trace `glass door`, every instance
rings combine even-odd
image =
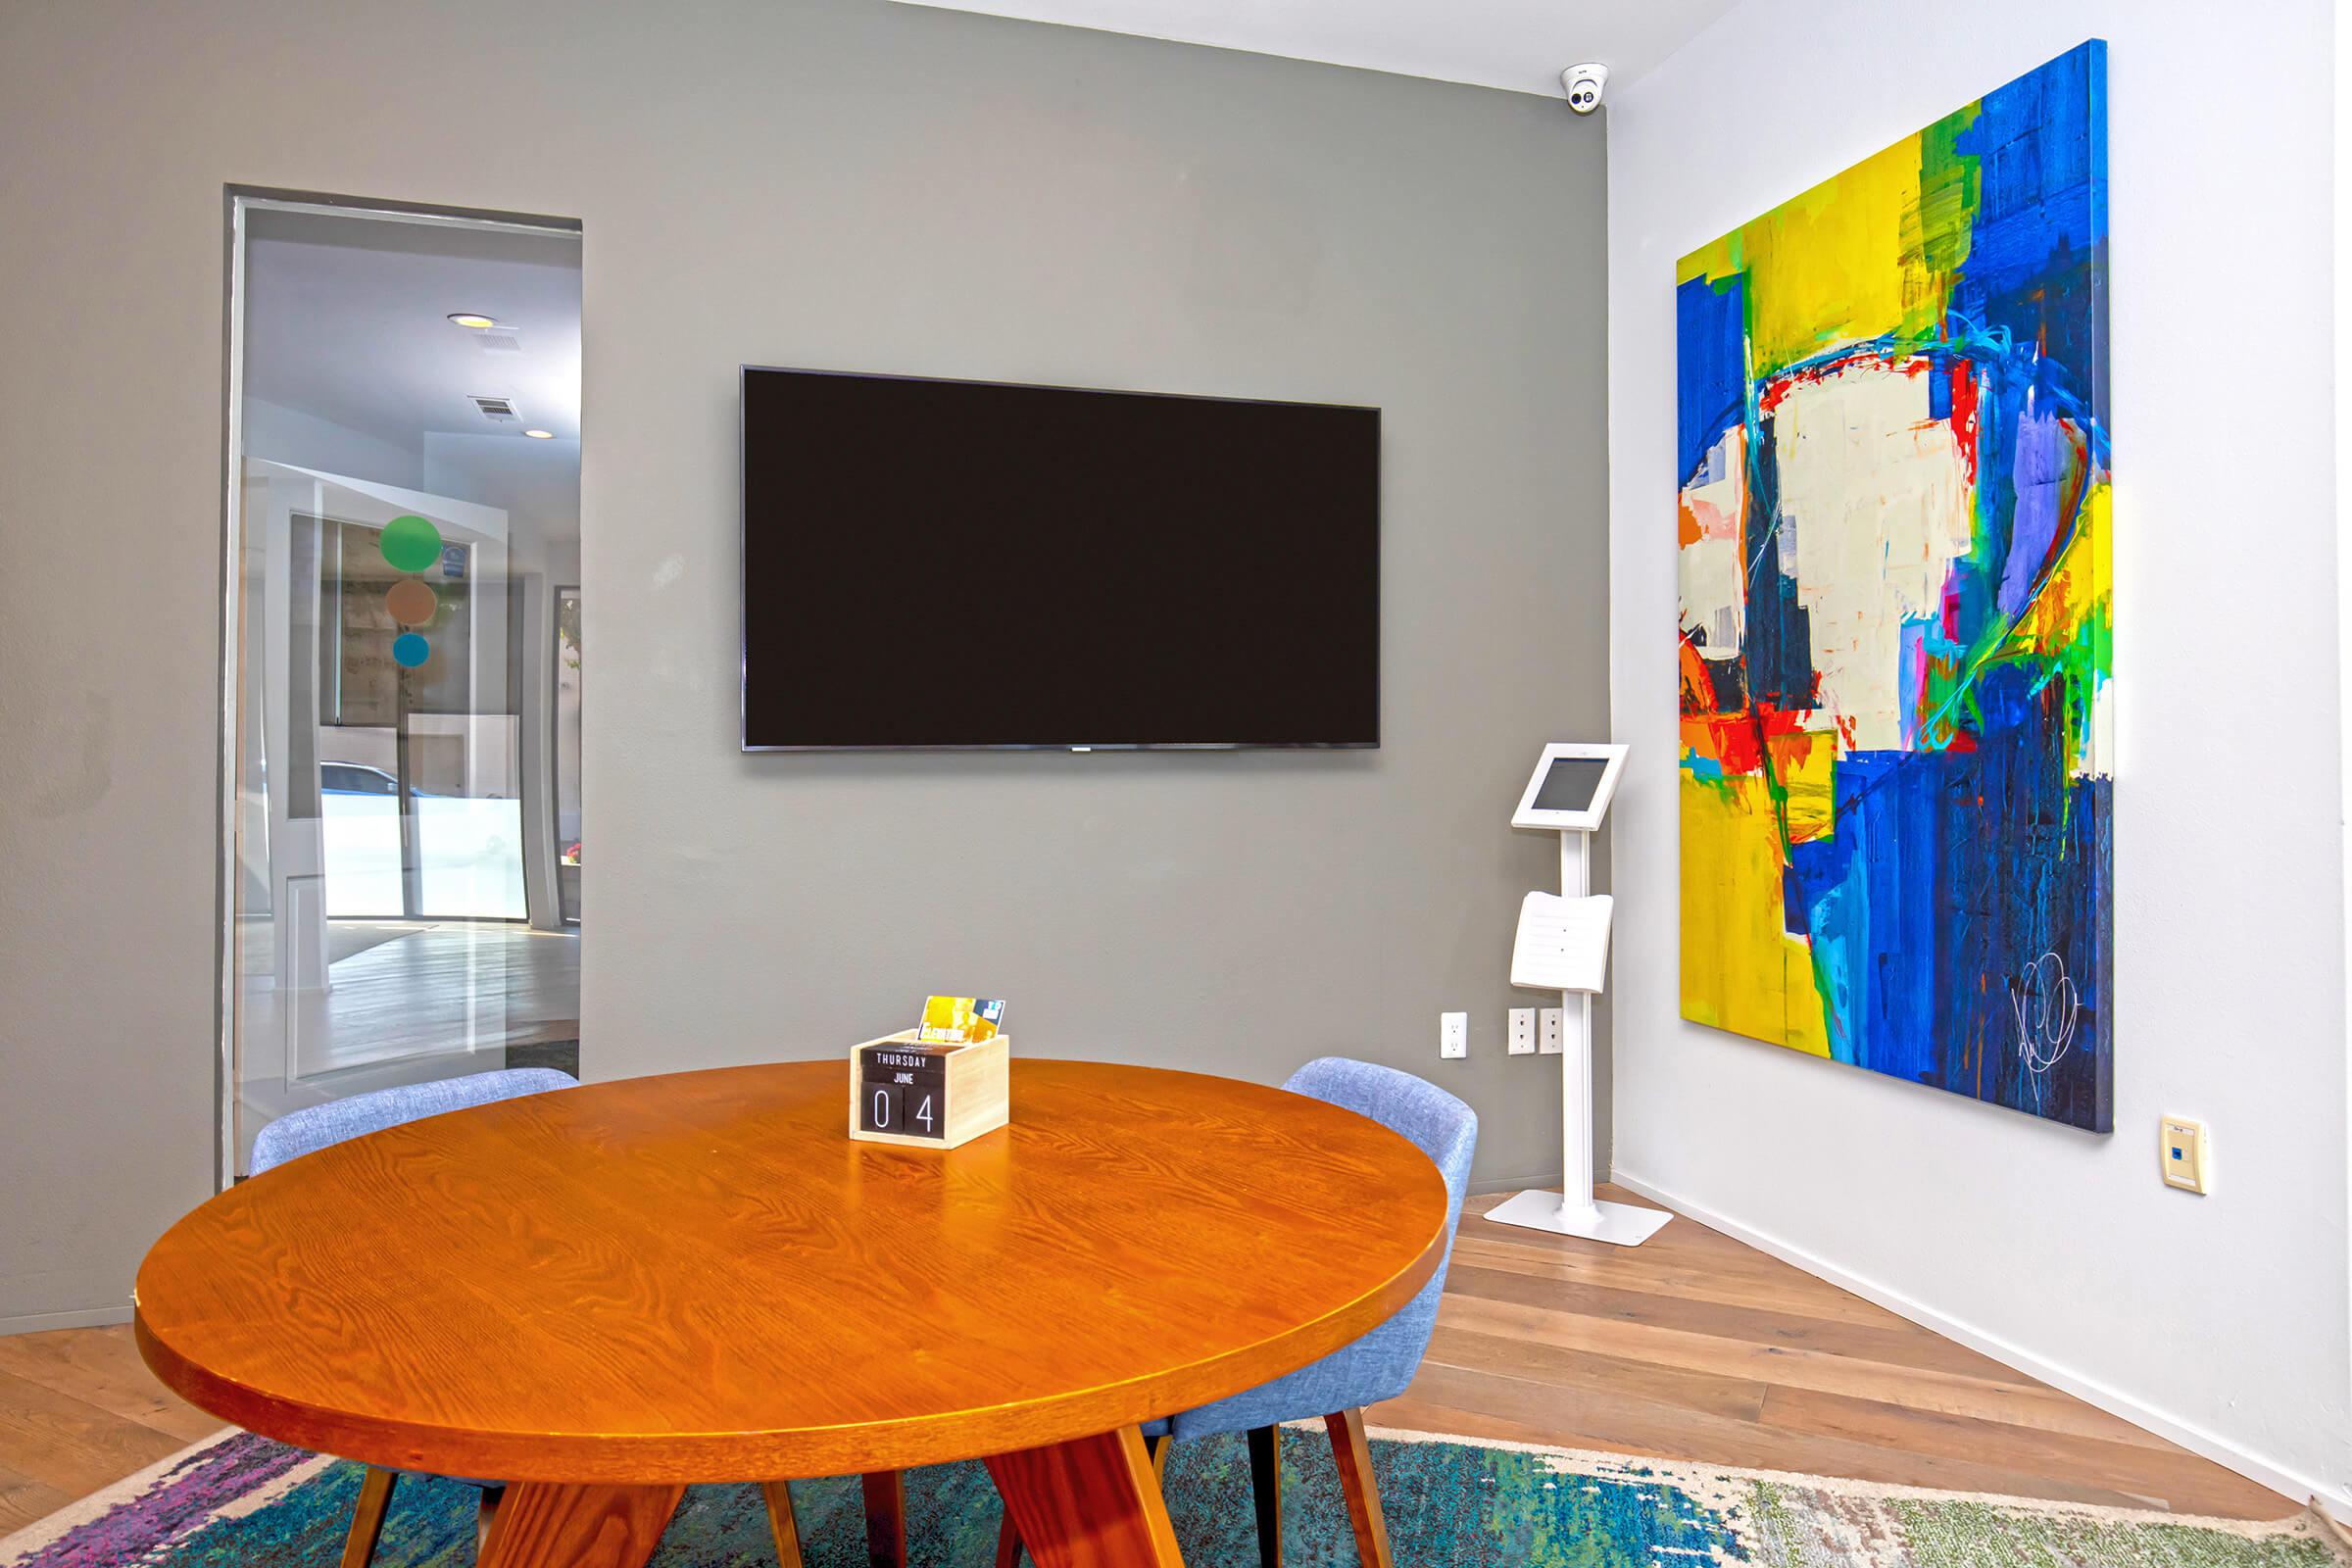
[[[578,581],[579,237],[573,230],[257,198],[236,201],[231,509],[230,802],[223,821],[231,897],[225,1004],[227,1176],[241,1174],[255,1133],[277,1115],[346,1095],[523,1063],[578,1067],[577,766],[563,741],[577,734],[577,590],[562,605],[555,584]],[[569,626],[568,657],[550,626]]]
[[[328,913],[333,917],[525,919],[519,722],[505,653],[505,514],[439,497],[407,496],[394,503],[408,509],[382,526],[351,520],[350,513],[376,510],[344,486],[344,516],[299,519],[320,531],[321,787]]]
[[[468,924],[525,918],[514,680],[508,665],[506,514],[493,508],[249,458],[245,473],[244,644],[256,683],[241,712],[239,742],[251,841],[239,847],[252,899],[237,923],[245,1077],[302,1101],[410,1058],[473,1053],[485,1038],[504,1038],[508,993],[476,972],[498,967],[501,933]]]

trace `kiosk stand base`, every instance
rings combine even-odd
[[[1528,1189],[1493,1208],[1484,1217],[1491,1221],[1629,1247],[1645,1242],[1674,1216],[1668,1211],[1604,1200],[1595,1201],[1581,1211],[1571,1208],[1561,1192]]]

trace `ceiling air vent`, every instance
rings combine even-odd
[[[484,417],[494,422],[511,422],[518,417],[510,398],[477,394],[468,396]]]
[[[484,353],[495,355],[514,355],[522,353],[518,332],[511,329],[499,328],[490,328],[473,333],[475,340]]]

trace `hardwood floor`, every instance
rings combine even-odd
[[[1403,1396],[1366,1412],[1376,1425],[1899,1484],[2265,1519],[2298,1513],[2301,1504],[1720,1233],[1680,1217],[1641,1249],[1622,1249],[1491,1223],[1480,1216],[1500,1198],[1472,1199],[1459,1233],[1436,1333],[1421,1373]],[[1611,1187],[1604,1196],[1648,1207],[1659,1206]]]
[[[145,1368],[126,1325],[0,1337],[0,1536],[13,1531],[216,1432],[221,1423],[165,1390]]]
[[[1642,1249],[1622,1250],[1495,1225],[1480,1218],[1492,1199],[1473,1200],[1462,1225],[1437,1331],[1422,1372],[1405,1396],[1366,1412],[1369,1424],[1894,1483],[2252,1518],[2286,1517],[2300,1504],[1701,1225],[1679,1218]],[[162,1389],[141,1364],[125,1327],[0,1337],[0,1535],[15,1530],[218,1429],[218,1423]]]
[[[398,922],[331,920],[329,928],[331,989],[280,993],[268,964],[268,922],[254,922],[241,938],[247,949],[239,1052],[238,1169],[242,1171],[254,1133],[269,1120],[332,1097],[508,1064],[540,1047],[578,1038],[580,932],[544,932],[502,922]]]
[[[300,995],[288,1023],[301,1033],[292,1054],[304,1077],[442,1052],[491,1049],[579,1035],[579,932],[544,932],[497,922],[417,923],[386,940],[375,940],[332,964],[332,990]]]

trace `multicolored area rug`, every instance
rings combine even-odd
[[[1970,1495],[1386,1432],[1373,1446],[1396,1561],[1408,1568],[1671,1568],[1675,1565],[1751,1564],[1797,1568],[2342,1568],[2345,1563],[2310,1517],[2257,1525]],[[0,1568],[290,1568],[336,1563],[361,1476],[360,1468],[236,1432],[214,1439],[0,1543]],[[1256,1568],[1247,1451],[1237,1438],[1179,1446],[1165,1483],[1180,1543],[1191,1568]],[[910,1560],[924,1568],[991,1564],[1000,1505],[984,1469],[966,1463],[918,1471],[909,1477]],[[658,1568],[772,1568],[774,1553],[756,1488],[716,1485],[690,1489],[654,1561]],[[380,1568],[466,1568],[474,1559],[474,1493],[453,1482],[405,1479],[397,1486],[377,1557]],[[1341,1568],[1355,1561],[1339,1484],[1318,1426],[1285,1445],[1286,1560],[1302,1568]],[[862,1506],[855,1481],[794,1483],[810,1568],[864,1568]]]

